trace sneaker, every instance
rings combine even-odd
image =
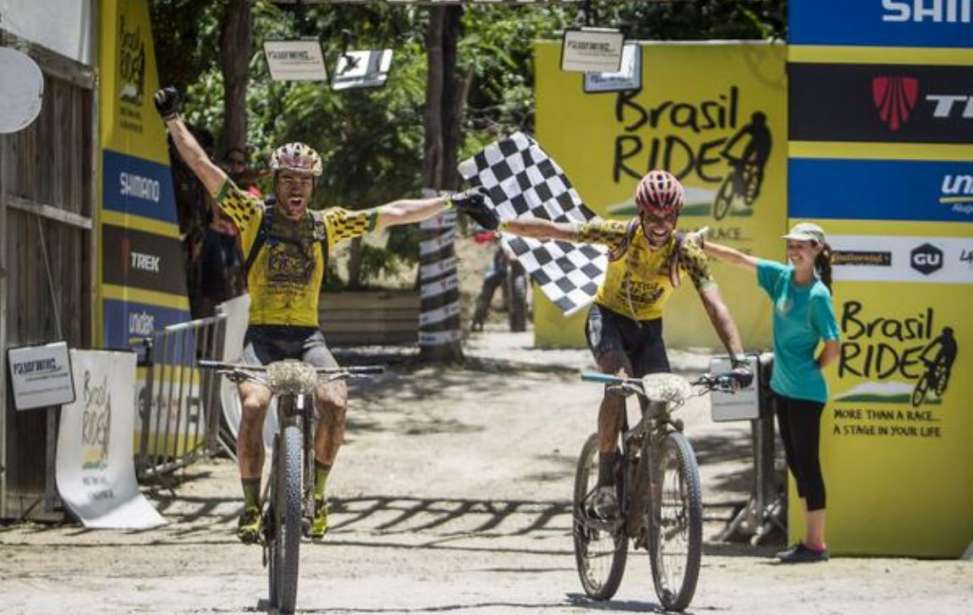
[[[596,488],[589,496],[586,502],[586,510],[589,515],[604,520],[612,519],[618,516],[619,512],[618,504],[614,486],[609,485],[605,485]]]
[[[799,542],[792,545],[786,549],[778,552],[774,556],[775,558],[780,559],[792,556],[792,555],[799,547],[803,546],[801,542]]]
[[[781,563],[789,564],[798,563],[809,563],[826,561],[830,558],[827,549],[817,550],[809,548],[802,544],[798,544],[792,552],[785,552],[783,556],[778,558]]]
[[[315,513],[308,534],[309,537],[315,540],[319,540],[323,538],[328,528],[328,510],[324,499],[315,498]]]
[[[258,507],[255,506],[245,507],[238,520],[237,536],[239,540],[245,544],[254,544],[260,542],[262,533],[262,516]]]

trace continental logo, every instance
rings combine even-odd
[[[884,251],[858,251],[836,250],[832,256],[832,264],[836,266],[875,266],[890,267],[892,264],[892,253]]]
[[[790,139],[797,141],[828,141],[940,143],[968,144],[973,141],[973,66],[874,65],[794,63],[789,66]]]

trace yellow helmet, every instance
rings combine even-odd
[[[271,156],[270,169],[275,172],[285,170],[307,173],[319,177],[322,173],[322,161],[318,153],[308,145],[298,142],[292,142],[284,145],[276,149]]]

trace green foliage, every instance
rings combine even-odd
[[[426,73],[424,38],[428,8],[384,3],[317,5],[303,9],[303,17],[292,8],[285,9],[266,0],[253,2],[252,48],[241,52],[250,54],[250,81],[247,94],[248,138],[254,166],[263,167],[273,148],[288,141],[304,141],[323,154],[325,172],[315,189],[314,207],[340,205],[357,210],[420,193],[422,172]],[[468,6],[463,14],[457,78],[470,81],[463,121],[464,135],[461,158],[472,154],[503,133],[533,129],[533,70],[530,47],[536,39],[559,37],[563,28],[583,24],[576,5]],[[185,115],[190,122],[212,130],[220,143],[223,121],[223,81],[219,65],[219,33],[225,3],[205,0],[152,0],[151,7],[161,84],[173,84],[186,94]],[[770,38],[785,35],[786,0],[676,0],[669,2],[637,0],[593,0],[594,24],[621,28],[629,38],[647,39]],[[385,88],[334,92],[324,83],[271,81],[262,50],[263,41],[316,35],[322,42],[327,66],[332,69],[346,39],[351,49],[394,48],[393,69]],[[393,233],[387,253],[364,248],[362,263],[363,280],[416,261],[418,253],[416,229],[401,229]]]

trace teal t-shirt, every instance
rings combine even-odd
[[[794,266],[758,258],[757,267],[757,279],[759,286],[767,292],[773,304],[773,340],[774,358],[773,373],[770,385],[774,392],[792,398],[826,403],[828,396],[827,385],[815,359],[815,352],[820,340],[839,340],[839,331],[829,290],[818,278],[807,286],[798,286],[793,282]]]

